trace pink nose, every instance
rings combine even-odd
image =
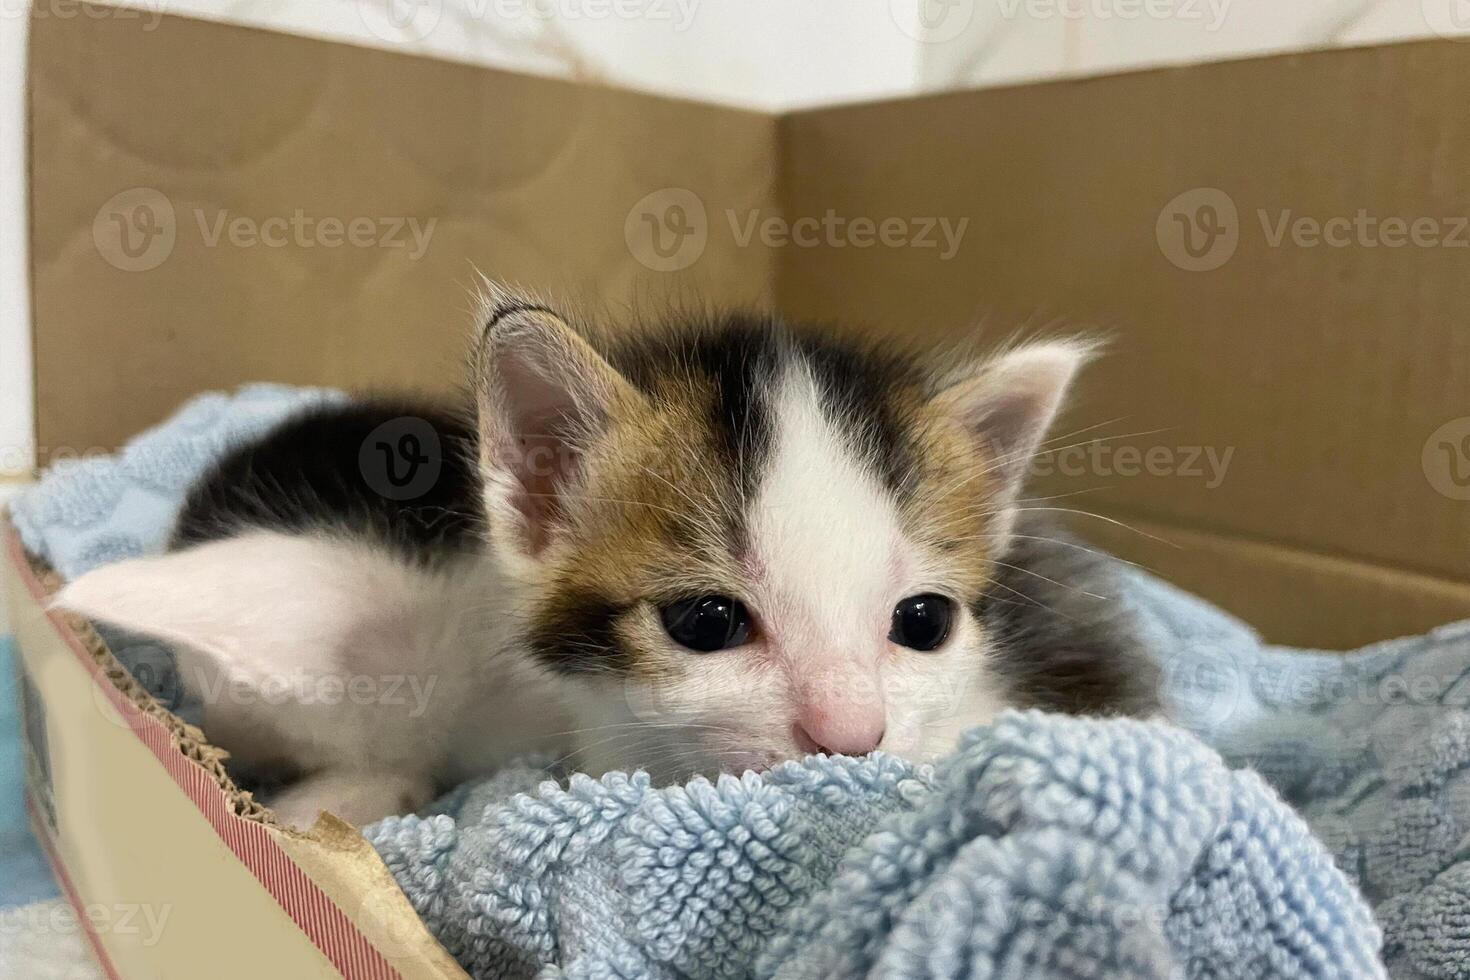
[[[885,723],[881,713],[863,715],[833,716],[809,713],[792,724],[793,735],[800,750],[809,754],[822,753],[830,755],[864,755],[878,748],[885,734]]]

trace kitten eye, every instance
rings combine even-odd
[[[889,640],[902,646],[922,651],[930,651],[942,644],[949,634],[954,606],[952,600],[940,595],[928,593],[906,598],[900,601],[894,610]]]
[[[702,652],[711,652],[740,646],[748,640],[751,630],[751,621],[748,611],[742,603],[728,596],[710,595],[675,602],[661,608],[660,613],[664,629],[675,642],[691,650]]]

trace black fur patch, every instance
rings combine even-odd
[[[880,350],[858,350],[827,341],[815,334],[796,334],[794,343],[801,357],[810,368],[819,388],[823,392],[830,420],[846,431],[892,491],[901,496],[911,491],[915,473],[910,438],[896,412],[890,396],[900,388],[919,384],[914,370],[906,361],[890,357]]]
[[[614,628],[616,621],[626,610],[600,597],[586,595],[565,599],[544,609],[532,626],[529,638],[532,651],[546,668],[561,674],[628,672],[632,659],[618,641]]]
[[[291,418],[262,437],[227,453],[191,488],[176,522],[170,547],[179,548],[256,529],[290,532],[328,532],[374,540],[411,562],[428,565],[481,545],[483,524],[474,434],[470,425],[442,407],[409,401],[365,400],[314,408]]]
[[[608,354],[610,362],[644,393],[653,395],[661,379],[688,374],[708,382],[715,392],[709,424],[719,446],[726,469],[735,475],[744,493],[751,494],[772,446],[773,422],[767,396],[779,367],[778,327],[772,318],[732,316],[706,324],[682,324],[615,346]]]
[[[489,332],[495,325],[507,317],[515,313],[526,312],[541,312],[554,317],[559,317],[558,313],[543,305],[538,303],[516,300],[508,302],[494,310],[482,327],[482,335]]]
[[[996,565],[994,583],[975,608],[995,642],[995,671],[1008,685],[1010,695],[1022,706],[1075,714],[1146,715],[1157,709],[1158,669],[1145,652],[1138,627],[1117,597],[1120,586],[1112,560],[1088,550],[1077,540],[1047,521],[1021,521],[1009,552],[1000,560],[1015,568]]]
[[[829,339],[820,326],[791,326],[777,316],[732,313],[711,321],[681,324],[611,349],[608,359],[644,392],[651,392],[660,378],[690,370],[710,381],[717,395],[711,424],[726,452],[726,461],[748,493],[754,490],[773,443],[775,421],[769,399],[783,364],[798,360],[806,365],[816,382],[830,420],[850,437],[887,485],[898,494],[910,490],[913,479],[913,459],[903,425],[888,396],[901,387],[919,384],[916,370],[906,361],[877,349],[863,349]]]
[[[222,458],[192,489],[179,515],[171,545],[178,548],[255,529],[334,533],[376,541],[411,562],[430,565],[485,545],[474,428],[452,410],[412,401],[365,400],[308,410]],[[1114,566],[1046,523],[1023,522],[1004,566],[996,564],[994,584],[974,607],[995,640],[996,669],[1019,704],[1076,713],[1146,714],[1156,706],[1157,670],[1143,653],[1137,630],[1120,603],[1081,594],[1115,595]],[[891,401],[885,394],[918,381],[903,360],[841,346],[772,318],[734,315],[614,349],[608,357],[638,387],[652,392],[660,377],[691,369],[709,379],[717,394],[712,422],[732,471],[753,490],[774,441],[772,409],[768,402],[779,367],[791,356],[804,360],[823,389],[831,419],[853,437],[890,487],[901,493],[909,485],[914,461]],[[541,662],[561,673],[627,672],[632,660],[616,636],[615,624],[627,609],[589,592],[552,603],[530,627],[530,645]],[[371,461],[394,464],[395,427],[427,425],[437,438],[423,465],[437,465],[436,478],[404,496]]]

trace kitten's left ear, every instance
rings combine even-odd
[[[473,370],[478,419],[479,456],[490,535],[498,556],[513,566],[535,561],[548,544],[560,517],[565,513],[566,495],[575,492],[582,480],[582,454],[612,425],[614,418],[643,399],[636,389],[554,310],[538,300],[490,286],[481,314],[481,336]]]
[[[1095,346],[1075,339],[1028,344],[1012,349],[977,366],[939,391],[931,403],[966,427],[986,461],[986,481],[991,497],[990,504],[1000,516],[1001,534],[1008,533],[1012,515],[1009,509],[1019,495],[1032,459],[1063,402],[1076,373],[1094,353]]]

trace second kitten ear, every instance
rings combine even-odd
[[[580,478],[580,454],[608,428],[617,413],[642,398],[630,383],[555,311],[535,300],[493,287],[482,309],[481,334],[473,371],[478,418],[479,458],[489,525],[494,546],[507,558],[535,559],[543,551],[563,510],[563,495],[574,491]]]
[[[187,648],[230,677],[252,682],[277,681],[290,670],[318,673],[373,673],[377,662],[401,661],[406,652],[390,645],[409,630],[417,580],[410,570],[373,550],[324,536],[291,534],[262,530],[192,546],[183,550],[100,566],[69,583],[55,597],[51,605],[127,631]],[[393,622],[395,630],[380,629],[383,622]]]
[[[933,404],[966,427],[987,462],[987,482],[995,511],[1003,513],[1004,530],[1008,531],[1010,520],[1009,509],[1019,495],[1032,460],[1062,404],[1076,374],[1094,352],[1093,346],[1081,341],[1067,340],[1036,343],[1018,347],[982,363],[934,395]]]

